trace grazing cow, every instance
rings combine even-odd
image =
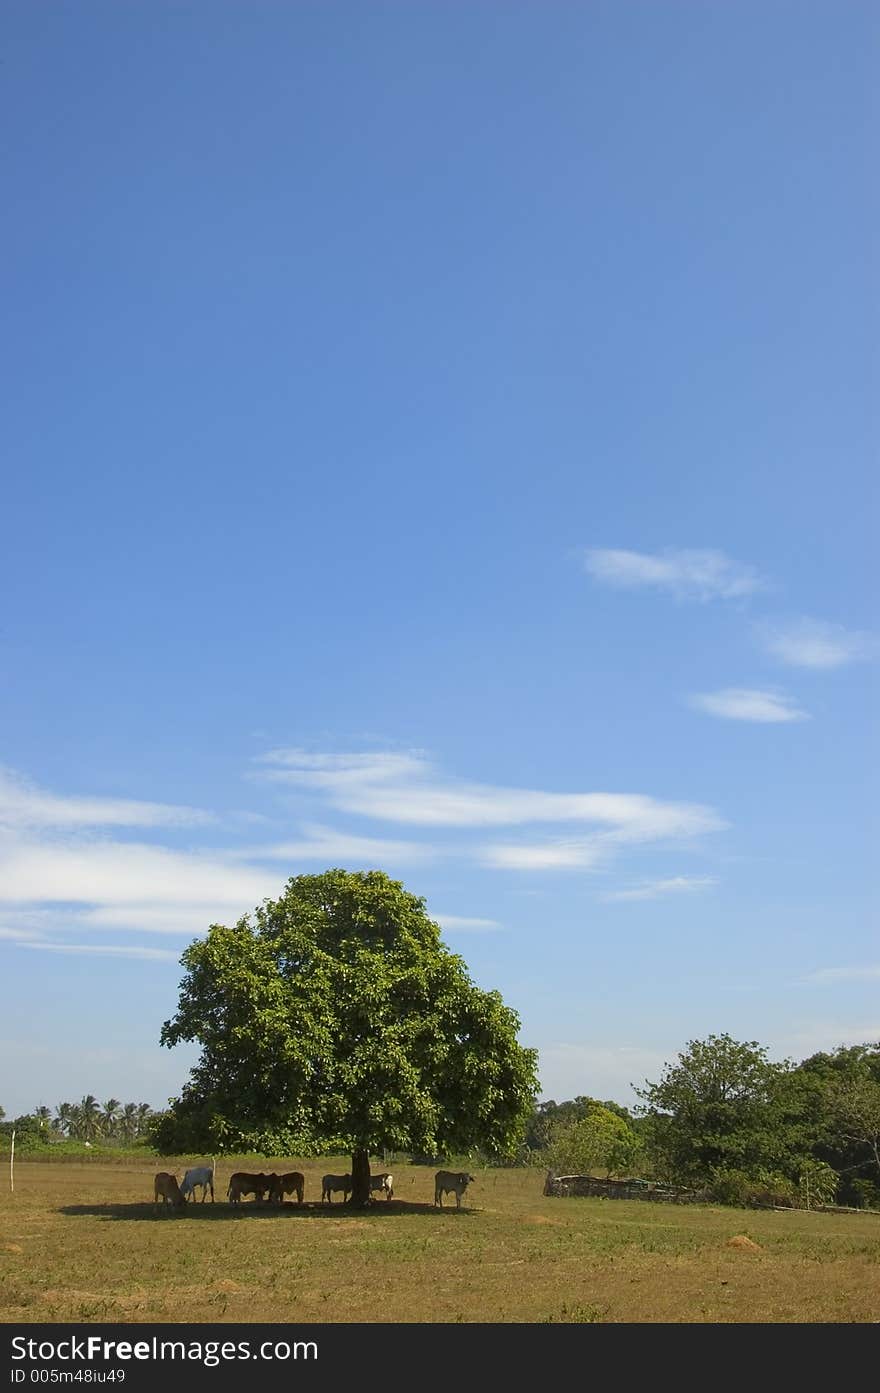
[[[474,1177],[467,1173],[459,1173],[441,1170],[436,1173],[435,1180],[435,1193],[434,1204],[443,1207],[442,1200],[443,1193],[455,1193],[457,1210],[461,1208],[461,1198],[470,1182],[474,1182]]]
[[[270,1193],[269,1200],[280,1204],[284,1202],[285,1193],[295,1193],[299,1204],[303,1203],[305,1177],[301,1172],[284,1173],[275,1177],[275,1182]]]
[[[275,1174],[236,1172],[230,1178],[227,1193],[227,1198],[231,1204],[239,1204],[243,1194],[253,1193],[256,1201],[262,1201],[267,1193],[271,1191],[278,1178]]]
[[[154,1208],[158,1211],[160,1199],[162,1203],[162,1211],[165,1212],[166,1206],[170,1204],[174,1209],[181,1209],[186,1205],[176,1175],[166,1172],[160,1172],[154,1176]]]
[[[390,1200],[393,1196],[393,1175],[386,1173],[381,1174],[370,1177],[370,1189],[371,1193],[375,1191],[385,1192],[386,1200]]]
[[[322,1189],[321,1202],[332,1203],[332,1193],[342,1191],[346,1201],[352,1189],[352,1177],[350,1173],[343,1176],[328,1174],[322,1178]]]
[[[202,1202],[205,1202],[207,1190],[210,1189],[212,1199],[214,1203],[214,1185],[215,1161],[213,1157],[211,1165],[191,1168],[187,1170],[180,1188],[185,1198],[192,1196],[193,1202],[195,1201],[194,1191],[196,1187],[202,1187]]]

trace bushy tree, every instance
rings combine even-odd
[[[629,1111],[621,1105],[609,1100],[601,1101],[588,1095],[578,1095],[573,1099],[558,1103],[554,1100],[547,1100],[536,1105],[528,1122],[524,1142],[529,1151],[544,1153],[561,1129],[587,1117],[595,1107],[600,1106],[624,1120],[632,1128],[634,1120]]]
[[[839,1176],[839,1197],[842,1202],[860,1205],[880,1202],[880,1043],[841,1047],[834,1051],[814,1054],[800,1064],[792,1076],[802,1095],[802,1117],[809,1120],[812,1156],[830,1166]]]
[[[674,1063],[667,1065],[661,1079],[638,1090],[647,1122],[647,1140],[657,1172],[671,1179],[702,1183],[719,1171],[736,1170],[745,1172],[778,1169],[792,1154],[790,1128],[796,1121],[784,1083],[791,1066],[769,1062],[766,1049],[756,1042],[741,1043],[724,1034],[701,1041],[690,1041]]]
[[[157,1146],[169,1152],[182,1134],[191,1147],[296,1153],[305,1149],[341,1147],[352,1152],[353,1203],[369,1201],[369,1154],[385,1149],[454,1154],[478,1145],[489,1152],[508,1153],[520,1138],[536,1092],[536,1054],[517,1044],[518,1018],[496,992],[480,990],[470,981],[462,959],[445,948],[423,901],[380,872],[333,871],[291,878],[283,894],[230,927],[216,925],[186,950],[178,1011],[162,1028],[162,1044],[200,1041],[202,1054],[172,1111],[156,1131]]]
[[[616,1175],[631,1172],[637,1163],[642,1147],[640,1139],[624,1119],[601,1104],[595,1102],[584,1118],[559,1125],[545,1153],[547,1163],[558,1173],[588,1174],[597,1169]]]

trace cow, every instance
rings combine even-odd
[[[283,1203],[285,1193],[295,1193],[299,1204],[303,1204],[305,1177],[301,1172],[284,1173],[275,1177],[275,1181],[269,1196],[271,1202]]]
[[[239,1204],[243,1194],[253,1193],[256,1201],[262,1201],[266,1193],[271,1191],[278,1178],[275,1174],[236,1172],[230,1178],[227,1193],[227,1198],[231,1204]]]
[[[450,1192],[455,1194],[457,1210],[461,1208],[461,1197],[464,1193],[469,1183],[474,1182],[474,1177],[468,1173],[460,1172],[453,1172],[441,1170],[435,1174],[435,1191],[434,1204],[443,1207],[442,1198],[444,1193]]]
[[[393,1196],[393,1175],[386,1173],[381,1174],[370,1177],[370,1189],[371,1193],[375,1191],[384,1192],[386,1196],[386,1200],[390,1200]]]
[[[207,1190],[210,1189],[213,1204],[215,1198],[214,1190],[215,1161],[212,1157],[211,1166],[194,1167],[187,1170],[180,1188],[184,1198],[192,1197],[194,1203],[195,1197],[194,1191],[196,1187],[202,1187],[202,1202],[205,1202]]]
[[[332,1203],[332,1193],[342,1191],[346,1201],[352,1189],[352,1177],[350,1173],[342,1176],[329,1174],[322,1177],[322,1187],[321,1202]]]
[[[162,1204],[162,1213],[169,1204],[175,1209],[182,1209],[185,1205],[185,1200],[178,1183],[176,1175],[166,1172],[160,1172],[154,1176],[154,1209],[158,1210],[160,1199]]]

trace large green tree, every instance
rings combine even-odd
[[[186,949],[178,1012],[161,1030],[163,1045],[198,1040],[203,1050],[180,1097],[160,1126],[156,1140],[162,1150],[181,1138],[203,1150],[243,1148],[290,1154],[306,1148],[343,1147],[352,1154],[353,1204],[369,1201],[369,1154],[384,1149],[447,1154],[477,1145],[500,1155],[510,1151],[521,1135],[536,1093],[536,1053],[517,1044],[518,1018],[497,992],[480,990],[471,982],[462,959],[445,948],[423,901],[381,872],[333,871],[291,878],[279,899],[267,902],[232,927],[216,926]]]
[[[790,1077],[804,1099],[802,1112],[811,1127],[811,1151],[817,1159],[828,1164],[840,1175],[840,1201],[850,1204],[876,1204],[880,1198],[880,1041],[814,1054],[802,1062]]]
[[[637,1163],[641,1147],[641,1140],[620,1114],[595,1101],[586,1115],[577,1120],[559,1125],[550,1142],[546,1155],[549,1165],[558,1173],[590,1173],[597,1168],[618,1175],[632,1170]]]
[[[770,1062],[765,1048],[756,1042],[737,1042],[726,1033],[700,1041],[690,1040],[675,1062],[667,1065],[660,1080],[636,1091],[643,1101],[649,1148],[656,1170],[668,1178],[705,1183],[718,1171],[736,1169],[748,1173],[791,1165],[800,1142],[801,1102],[789,1085],[791,1065]]]

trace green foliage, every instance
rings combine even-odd
[[[559,1174],[588,1174],[598,1169],[614,1175],[631,1173],[637,1164],[642,1147],[641,1141],[624,1119],[600,1104],[594,1102],[587,1115],[579,1120],[558,1125],[544,1154],[548,1165]]]
[[[805,1208],[834,1204],[837,1194],[839,1175],[826,1163],[809,1156],[803,1161],[798,1179],[798,1198]]]
[[[850,1195],[848,1202],[859,1208],[871,1208],[880,1209],[880,1186],[868,1180],[862,1179],[857,1179],[849,1182]]]
[[[714,1197],[730,1203],[795,1203],[799,1204],[864,1203],[864,1181],[872,1186],[880,1175],[880,1046],[843,1047],[830,1054],[816,1054],[799,1065],[769,1062],[766,1050],[755,1042],[739,1043],[724,1035],[691,1042],[658,1082],[641,1089],[649,1155],[663,1177],[709,1184]]]
[[[7,1145],[11,1145],[12,1132],[15,1131],[15,1147],[18,1154],[27,1154],[44,1150],[48,1144],[48,1136],[39,1119],[33,1115],[21,1115],[13,1120],[0,1122],[0,1136]]]
[[[15,1127],[15,1150],[21,1154],[53,1151],[52,1155],[88,1156],[100,1149],[104,1151],[143,1145],[152,1111],[147,1103],[127,1103],[137,1123],[125,1128],[123,1116],[118,1115],[111,1128],[94,1127],[92,1109],[81,1114],[78,1103],[59,1103],[53,1118],[52,1109],[42,1105],[12,1121],[0,1121],[0,1145],[8,1148]]]
[[[880,1183],[880,1044],[863,1044],[815,1054],[798,1066],[793,1075],[799,1082],[812,1130],[809,1149],[814,1157],[827,1163],[839,1174],[838,1197],[842,1203],[860,1206],[866,1203],[865,1196]]]
[[[750,1172],[732,1167],[718,1167],[711,1173],[707,1189],[710,1197],[720,1203],[743,1207],[753,1205],[791,1207],[795,1205],[798,1192],[796,1186],[789,1177],[779,1172],[761,1169]]]
[[[587,1117],[596,1106],[600,1106],[613,1113],[629,1125],[633,1125],[634,1119],[626,1108],[610,1100],[601,1101],[586,1095],[578,1095],[574,1099],[558,1103],[554,1100],[542,1102],[534,1108],[526,1130],[524,1144],[528,1151],[544,1153],[551,1144],[552,1139],[562,1128]]]
[[[786,1081],[791,1065],[770,1063],[766,1049],[756,1042],[738,1043],[727,1034],[690,1042],[674,1064],[668,1065],[660,1081],[637,1091],[644,1102],[648,1146],[658,1172],[663,1178],[702,1183],[719,1171],[736,1170],[752,1175],[761,1170],[784,1170],[798,1137],[800,1118],[797,1099]]]
[[[217,925],[187,949],[177,1015],[162,1028],[163,1045],[199,1040],[203,1051],[181,1095],[156,1131],[157,1144],[171,1152],[184,1137],[190,1149],[215,1152],[244,1148],[284,1155],[331,1149],[449,1153],[479,1146],[497,1154],[509,1154],[520,1140],[536,1089],[536,1055],[517,1044],[518,1019],[497,993],[479,990],[469,979],[462,959],[446,949],[421,900],[379,871],[351,873],[338,869],[291,879],[279,900],[269,901],[231,928]]]

